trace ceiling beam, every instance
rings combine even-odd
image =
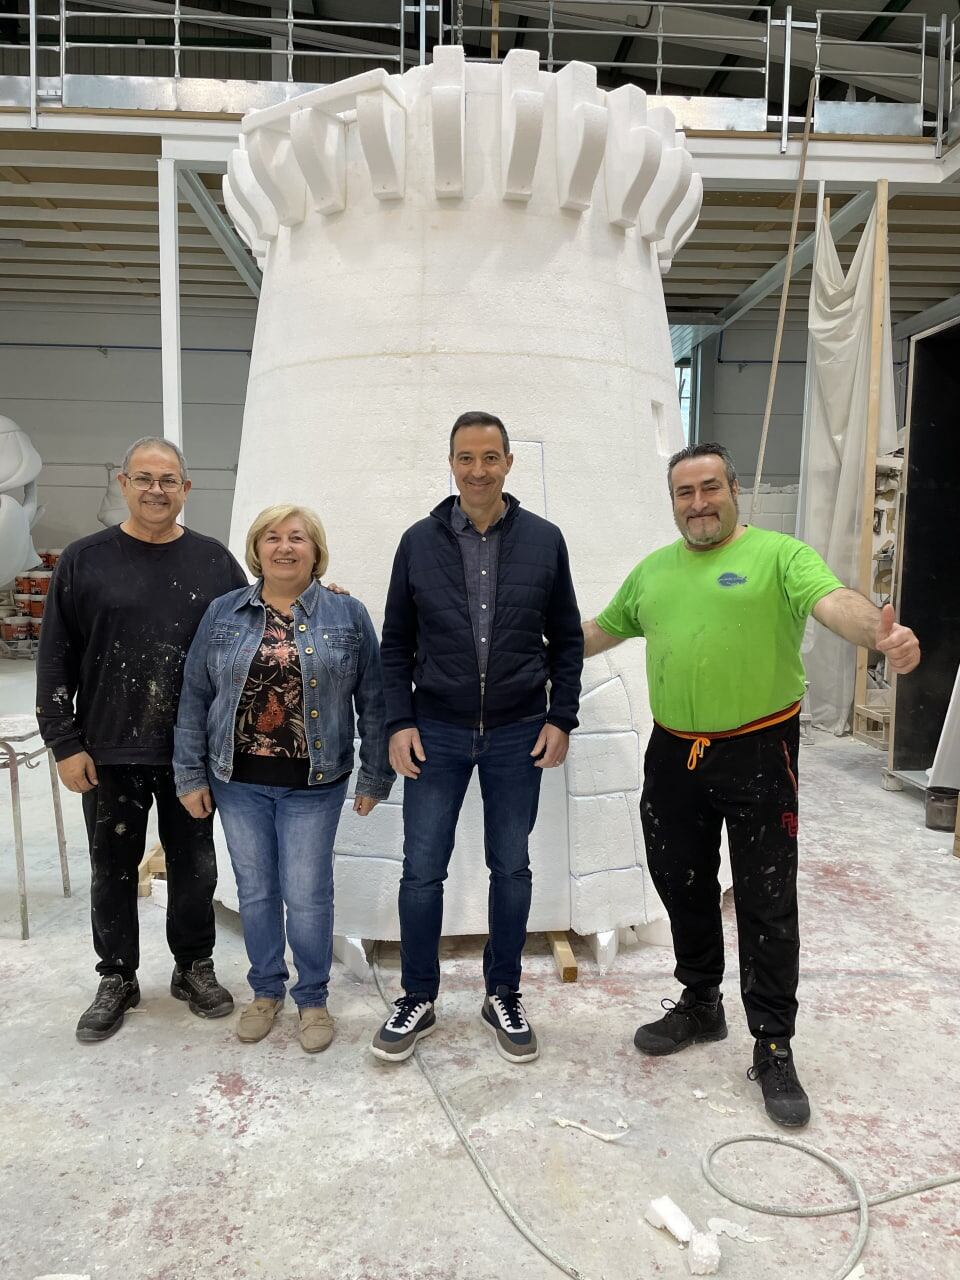
[[[5,143],[3,151],[4,162],[17,168],[87,169],[91,170],[149,172],[155,176],[158,154],[117,152],[15,149]]]
[[[714,246],[745,245],[751,248],[758,245],[776,245],[785,253],[788,237],[781,231],[760,232],[755,230],[707,229],[702,231],[698,228],[684,248],[694,250],[707,245]],[[957,244],[957,238],[948,234],[930,233],[891,232],[888,237],[888,245],[907,248],[954,249]],[[844,248],[852,232],[845,237],[834,237],[838,248]]]
[[[154,182],[141,185],[118,185],[89,182],[24,182],[0,181],[0,198],[17,198],[57,200],[61,199],[81,199],[89,201],[144,203],[155,204],[157,199],[156,172],[156,158],[153,163]]]
[[[88,230],[65,230],[58,227],[49,227],[34,225],[0,225],[0,240],[10,238],[24,240],[28,245],[44,243],[108,246],[138,245],[147,247],[158,246],[158,236],[153,228],[145,227],[141,230],[120,230],[114,227],[94,231]],[[179,239],[181,247],[210,248],[214,242],[206,232],[181,232]],[[11,216],[17,216],[20,210],[12,209]],[[0,220],[6,215],[0,210]]]
[[[0,223],[8,221],[69,223],[140,224],[156,227],[158,223],[158,212],[156,207],[136,210],[110,208],[74,207],[41,208],[24,205],[0,205]],[[203,225],[194,213],[181,213],[180,218],[181,223],[193,228]],[[0,231],[1,236],[7,231]]]
[[[783,283],[786,273],[787,260],[785,256],[782,261],[766,272],[718,315],[718,327],[725,328],[739,319],[762,299],[775,290]],[[844,205],[831,219],[831,230],[835,237],[839,237],[866,221],[874,205],[875,194],[872,189],[862,192]],[[813,259],[816,236],[812,233],[796,246],[793,261],[794,274],[810,264]]]
[[[0,238],[0,260],[13,262],[26,261],[34,262],[93,263],[134,263],[155,264],[159,262],[159,250],[100,247],[80,245],[64,248],[40,247],[19,241],[20,247],[5,244],[5,238]],[[195,266],[220,265],[221,251],[211,240],[208,252],[181,249],[181,263]],[[232,269],[226,264],[222,264],[222,270]]]
[[[914,335],[960,317],[960,293],[930,307],[893,326],[892,336],[895,341],[909,338]]]
[[[259,298],[262,282],[262,274],[232,225],[227,221],[205,186],[196,174],[186,169],[179,169],[178,180],[181,193],[186,196],[200,220],[220,247],[239,276],[255,296]]]

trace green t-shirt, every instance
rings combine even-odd
[[[654,552],[636,566],[596,621],[607,634],[623,638],[645,636],[649,698],[654,719],[665,727],[681,731],[709,733],[733,729],[778,712],[804,696],[804,674],[799,650],[807,615],[822,597],[843,585],[816,552],[805,543],[780,533],[749,527],[735,540],[714,550],[691,551],[682,540]]]

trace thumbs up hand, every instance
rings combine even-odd
[[[899,674],[906,674],[913,670],[919,663],[921,655],[919,643],[912,630],[897,623],[893,606],[888,603],[881,608],[874,647],[886,656],[888,662],[892,669]]]

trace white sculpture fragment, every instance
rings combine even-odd
[[[19,573],[40,564],[40,558],[33,545],[30,530],[44,512],[37,504],[37,478],[42,468],[42,461],[29,436],[11,418],[0,416],[0,586],[8,584]],[[22,499],[14,498],[13,491],[22,490]]]
[[[120,466],[107,467],[107,485],[97,513],[98,522],[108,528],[119,524],[126,519],[129,513],[119,482]]]
[[[506,200],[527,201],[532,193],[533,176],[540,148],[545,110],[544,93],[541,87],[538,55],[534,51],[512,50],[502,64],[499,77],[500,101],[500,172],[502,197]]]
[[[251,363],[231,530],[233,551],[240,552],[251,518],[268,502],[301,501],[319,509],[331,540],[331,571],[380,619],[394,549],[402,531],[450,491],[446,433],[459,412],[482,407],[503,417],[516,460],[507,487],[522,503],[564,529],[583,615],[597,613],[641,555],[676,537],[666,487],[665,460],[683,441],[660,269],[696,222],[702,190],[670,112],[651,108],[635,86],[603,93],[593,68],[573,63],[555,75],[540,70],[536,52],[513,49],[500,66],[467,64],[456,46],[437,49],[434,63],[395,77],[373,70],[247,116],[223,186],[241,235],[262,247],[263,282]],[[663,919],[664,911],[647,878],[639,813],[642,750],[650,726],[641,643],[590,660],[585,666],[581,718],[564,769],[547,773],[531,845],[535,892],[529,927],[597,934],[597,955],[606,964],[615,952],[618,929]],[[400,784],[363,823],[345,813],[337,840],[337,934],[395,939],[402,835]],[[485,932],[487,894],[479,800],[475,785],[466,800],[446,893],[444,927],[448,934]]]

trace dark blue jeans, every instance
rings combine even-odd
[[[477,766],[483,804],[485,861],[490,873],[488,908],[489,937],[484,950],[483,968],[486,991],[492,995],[500,984],[518,990],[531,896],[528,839],[536,820],[542,770],[536,767],[530,753],[545,722],[538,718],[480,732],[434,720],[420,720],[418,728],[426,759],[416,780],[404,780],[404,859],[399,895],[402,983],[405,992],[436,998],[440,984],[439,947],[442,926],[443,886],[454,845],[457,822],[473,769]]]

